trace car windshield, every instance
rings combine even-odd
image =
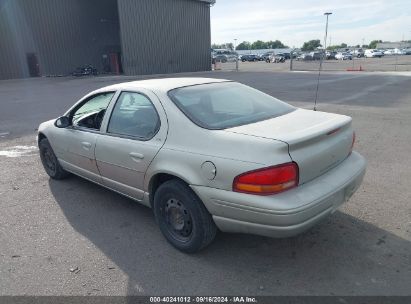
[[[201,127],[208,129],[224,129],[237,126],[244,125],[273,118],[283,115],[295,110],[292,106],[253,88],[234,82],[223,82],[221,83],[214,83],[191,86],[176,89],[169,91],[169,96],[179,109],[192,121]]]

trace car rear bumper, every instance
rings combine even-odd
[[[219,229],[225,232],[242,233],[247,233],[272,237],[286,237],[298,234],[308,229],[333,212],[341,205],[348,200],[360,185],[365,174],[366,160],[359,154],[354,152],[339,165],[313,180],[286,192],[270,196],[259,196],[200,186],[191,186],[204,203],[206,207],[212,215],[215,222]]]

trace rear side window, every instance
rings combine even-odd
[[[160,126],[160,121],[154,106],[148,98],[143,94],[132,92],[122,92],[119,97],[112,112],[107,131],[109,133],[146,140],[151,139],[157,132]]]
[[[180,88],[169,91],[169,96],[176,105],[188,118],[201,127],[208,129],[223,129],[252,123],[280,116],[295,110],[292,106],[253,88],[234,82],[222,82],[220,83],[214,83],[198,85]]]

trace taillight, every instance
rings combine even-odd
[[[351,146],[350,153],[353,151],[354,143],[355,145],[356,135],[354,131],[352,137],[352,142]]]
[[[271,167],[264,168],[244,173],[236,177],[233,182],[233,191],[261,195],[267,195],[279,193],[297,186],[298,184],[299,170],[297,164],[293,162]]]

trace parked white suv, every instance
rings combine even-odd
[[[380,58],[384,56],[384,53],[378,50],[373,49],[369,49],[365,51],[364,56],[365,57],[367,58],[378,57]]]

